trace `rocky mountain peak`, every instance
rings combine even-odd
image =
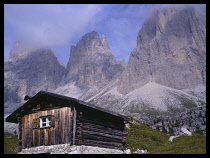
[[[107,40],[105,35],[102,35],[102,40],[101,40],[103,48],[106,50],[110,51],[110,49],[108,45]]]
[[[69,61],[66,68],[66,74],[64,78],[64,84],[69,84],[74,82],[76,86],[80,88],[80,89],[84,89],[92,87],[99,88],[99,89],[103,87],[112,80],[115,76],[123,71],[125,67],[125,63],[122,61],[117,61],[114,57],[111,52],[105,35],[104,34],[100,40],[99,35],[97,32],[93,31],[93,32],[88,33],[82,37],[76,45],[77,46],[71,46],[70,57]]]
[[[118,89],[121,93],[126,94],[136,88],[144,85],[150,81],[154,81],[160,84],[177,89],[194,88],[200,84],[206,85],[206,29],[204,24],[202,24],[204,20],[200,20],[196,15],[194,7],[182,7],[180,8],[168,8],[156,10],[146,20],[138,34],[137,41],[137,47],[131,52],[128,65],[125,71]]]
[[[69,78],[71,78],[75,76],[83,63],[84,63],[86,59],[96,53],[96,49],[97,51],[101,45],[102,45],[99,37],[98,33],[94,31],[93,31],[89,33],[84,35],[74,47],[72,44],[70,51],[70,56],[69,61],[67,65],[67,72],[66,76]]]
[[[54,53],[51,49],[47,48],[38,48],[28,52],[26,56],[19,58],[19,56],[13,56],[13,60],[9,60],[4,62],[4,101],[6,106],[12,102],[23,102],[24,95],[34,95],[41,90],[52,91],[55,89],[60,82],[65,72],[65,67],[61,66]],[[8,111],[14,110],[9,105],[7,109],[5,106],[5,111],[10,112]],[[15,44],[16,45],[12,48],[19,47],[19,44]]]
[[[126,67],[126,63],[124,59],[123,58],[120,62],[123,67],[125,68]]]
[[[99,36],[97,32],[93,31],[93,32],[88,33],[82,37],[82,39],[77,43],[76,47],[83,48],[84,48],[85,52],[81,52],[87,56],[90,56],[94,54],[96,49],[101,46],[101,42]]]
[[[13,61],[23,58],[27,57],[30,53],[30,52],[34,50],[34,48],[24,45],[21,41],[16,41],[16,42],[13,46],[9,54],[9,60],[13,60]]]
[[[66,76],[67,80],[75,79],[78,73],[83,66],[84,68],[84,64],[87,62],[90,63],[90,61],[101,59],[102,55],[104,59],[103,60],[110,58],[111,59],[112,58],[113,59],[113,56],[110,51],[105,35],[102,35],[102,39],[100,41],[99,35],[97,32],[93,31],[92,32],[85,34],[82,38],[76,45],[77,46],[71,46],[70,54],[70,58],[68,63],[67,66]],[[111,60],[115,62],[116,62],[116,60]]]

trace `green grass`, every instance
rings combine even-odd
[[[171,142],[164,143],[161,147],[158,147],[154,150],[149,153],[153,154],[157,153],[162,154],[206,154],[206,136],[198,135],[200,134],[193,133],[193,135],[191,136],[181,136],[177,138],[176,138]]]
[[[18,145],[19,147],[18,142],[18,136],[16,135],[11,134],[6,132],[4,132],[4,154],[17,154],[18,150]]]
[[[170,136],[164,133],[154,130],[150,127],[138,121],[136,121],[140,123],[140,125],[131,124],[129,129],[127,129],[128,134],[127,141],[128,146],[127,148],[131,150],[131,154],[132,153],[138,149],[146,149],[149,151],[148,154],[206,154],[206,136],[205,136],[195,133],[194,132],[192,136],[181,136],[177,138],[173,139],[172,143],[171,141],[170,143],[169,138]]]

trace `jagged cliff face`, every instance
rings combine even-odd
[[[83,36],[81,40],[78,42],[76,46],[71,46],[70,55],[69,61],[67,65],[67,77],[72,78],[72,76],[73,76],[77,75],[78,71],[86,60],[93,55],[99,52],[102,53],[110,55],[110,50],[105,47],[103,47],[102,43],[99,37],[97,32],[93,31],[93,32],[87,34]],[[105,40],[104,42],[106,42]]]
[[[205,86],[206,82],[206,27],[203,20],[199,20],[195,13],[195,11],[191,6],[186,8],[171,8],[154,11],[152,15],[146,20],[138,34],[137,41],[137,46],[131,53],[129,60],[128,66],[122,77],[118,91],[124,95],[138,87],[140,87],[151,81],[170,87],[178,89],[190,88],[194,88],[200,84]]]
[[[122,72],[124,70],[125,66],[125,62],[123,61],[121,62],[117,61],[111,53],[105,35],[102,35],[101,41],[97,32],[93,31],[93,32],[87,34],[83,36],[81,40],[78,42],[76,46],[71,46],[70,57],[69,61],[67,65],[67,69],[66,80],[72,80],[76,82],[75,85],[82,88],[84,87],[91,86],[95,86],[99,88],[101,88],[114,78],[115,75]]]
[[[119,61],[118,63],[112,55],[106,55],[102,53],[97,53],[89,58],[82,66],[80,70],[78,72],[76,83],[79,87],[90,86],[96,86],[100,88],[104,87],[107,84],[113,79],[114,79],[117,74],[122,73],[123,69],[124,71],[124,67]]]
[[[64,74],[65,68],[60,65],[56,57],[51,49],[43,48],[37,49],[19,48],[23,46],[16,43],[14,47],[17,48],[18,51],[16,53],[14,48],[11,51],[9,60],[5,61],[4,66],[4,103],[17,102],[23,102],[24,95],[34,95],[41,90],[52,91],[56,88],[58,83],[60,83],[61,79]],[[8,106],[6,111],[12,111],[16,109]],[[21,57],[19,56],[21,53]]]

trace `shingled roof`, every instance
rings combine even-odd
[[[94,105],[80,100],[74,98],[53,93],[44,91],[41,91],[36,94],[36,95],[32,97],[25,103],[6,118],[6,122],[17,123],[18,123],[17,116],[17,114],[21,113],[24,109],[28,109],[26,110],[32,109],[37,105],[32,103],[35,102],[40,99],[49,97],[52,98],[57,99],[60,101],[64,101],[67,103],[75,104],[73,105],[76,107],[80,107],[80,108],[84,107],[89,109],[96,110],[96,111],[106,113],[114,116],[119,117],[125,120],[130,121],[132,119],[125,116],[108,110]],[[68,105],[64,104],[60,104],[61,108],[62,106],[64,107]]]

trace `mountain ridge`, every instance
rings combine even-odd
[[[200,22],[196,16],[195,11],[192,7],[187,7],[181,9],[175,10],[175,13],[171,13],[171,10],[164,9],[153,13],[145,22],[139,32],[137,38],[137,46],[131,53],[129,58],[128,65],[125,71],[118,89],[120,93],[126,94],[136,88],[144,85],[150,81],[153,81],[166,86],[176,88],[174,89],[193,88],[200,84],[205,84],[206,80],[205,78],[206,74],[206,52],[205,48],[206,46],[205,41],[206,31],[204,25]],[[165,21],[164,28],[161,24],[161,21]],[[172,17],[167,18],[168,13]],[[159,14],[160,15],[165,18],[159,18]]]
[[[169,116],[177,114],[181,111],[201,106],[205,106],[206,80],[206,54],[205,45],[206,32],[205,24],[196,17],[195,10],[191,7],[182,8],[169,10],[165,9],[154,11],[152,15],[148,17],[137,35],[137,47],[131,52],[127,66],[124,60],[117,61],[111,52],[105,34],[100,38],[98,33],[94,31],[86,34],[79,40],[75,46],[71,46],[70,51],[69,61],[66,68],[58,61],[54,53],[51,49],[47,48],[34,49],[26,48],[19,43],[14,45],[11,51],[9,60],[5,61],[4,73],[5,81],[4,87],[5,113],[10,113],[23,103],[23,99],[25,95],[33,95],[40,90],[52,92],[76,98],[125,115],[147,120],[152,116],[165,114]]]

